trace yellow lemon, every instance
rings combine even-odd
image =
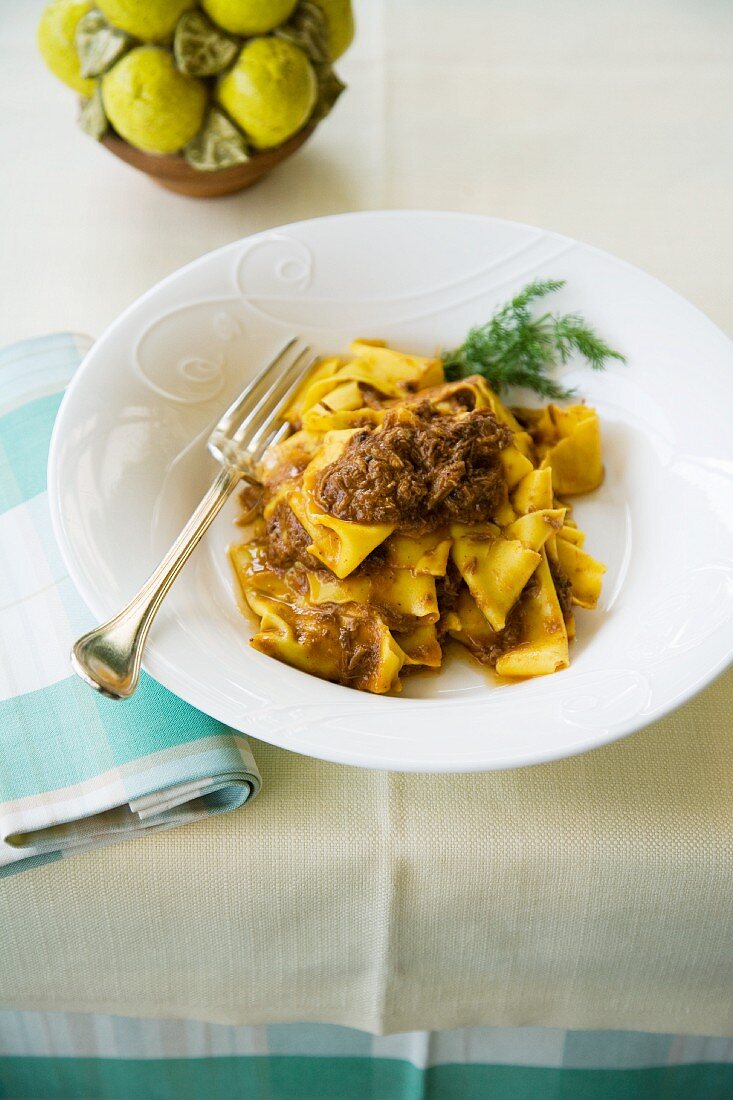
[[[279,145],[302,128],[312,113],[317,97],[318,87],[315,73],[305,53],[292,43],[274,38],[256,38],[245,45],[232,69],[221,78],[216,93],[219,102],[250,138],[254,146],[261,149]]]
[[[79,60],[75,44],[75,34],[78,21],[94,7],[90,0],[53,0],[43,11],[38,27],[37,36],[38,47],[49,70],[60,80],[79,93],[87,97],[91,96],[94,89],[94,81],[81,77]]]
[[[324,13],[326,18],[327,40],[329,53],[332,60],[336,60],[346,51],[353,41],[355,29],[351,0],[314,0]]]
[[[263,34],[275,28],[287,20],[297,6],[298,0],[201,0],[201,6],[213,21],[225,30],[238,35],[249,36]]]
[[[186,11],[195,6],[196,0],[96,0],[96,5],[110,23],[137,38],[147,41],[159,42],[170,38],[181,15]]]
[[[102,79],[102,95],[106,114],[118,134],[135,147],[149,153],[170,154],[178,151],[197,134],[202,124],[207,101],[206,89],[201,82],[179,72],[170,53],[155,46],[142,46],[134,49],[119,61]]]

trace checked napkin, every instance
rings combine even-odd
[[[94,624],[67,575],[53,537],[46,490],[46,467],[51,430],[66,384],[91,342],[85,337],[60,334],[18,343],[0,352],[0,875],[156,830],[168,828],[239,807],[258,792],[261,780],[247,740],[193,708],[144,675],[136,696],[125,702],[113,702],[96,694],[71,673],[68,655],[73,639]]]

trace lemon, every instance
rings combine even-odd
[[[207,99],[206,89],[201,82],[179,72],[170,53],[156,46],[142,46],[134,49],[119,61],[102,79],[102,95],[106,114],[118,134],[135,147],[145,152],[161,154],[175,153],[194,137],[202,125]]]
[[[111,24],[144,41],[161,42],[171,37],[181,14],[195,6],[196,0],[96,0],[96,5]]]
[[[214,22],[225,30],[238,35],[251,36],[262,34],[275,28],[288,19],[297,5],[298,0],[201,0],[201,6]]]
[[[330,56],[332,60],[336,60],[346,51],[353,41],[355,30],[351,0],[313,0],[324,12],[326,18],[327,42]]]
[[[216,94],[219,102],[250,138],[254,146],[261,149],[279,145],[303,127],[312,113],[317,97],[318,87],[315,72],[303,50],[289,42],[274,38],[255,38],[244,46],[233,68],[220,79]]]
[[[76,51],[75,38],[76,28],[80,19],[92,9],[93,5],[89,0],[53,0],[43,11],[38,27],[37,36],[38,47],[49,70],[60,80],[79,93],[87,97],[91,96],[94,89],[94,81],[81,76],[79,59]]]

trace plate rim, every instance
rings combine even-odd
[[[559,232],[526,223],[494,216],[461,211],[408,209],[354,210],[272,226],[207,251],[172,272],[140,294],[106,326],[83,357],[65,391],[52,429],[47,468],[47,490],[53,533],[70,578],[87,607],[98,620],[106,616],[87,584],[86,574],[78,568],[73,548],[64,524],[59,480],[60,452],[67,418],[77,391],[83,387],[93,352],[101,341],[112,336],[147,300],[207,259],[242,247],[245,243],[315,223],[392,218],[425,218],[448,221],[475,221],[543,233],[580,247],[661,287],[729,347],[733,340],[699,307],[645,269],[599,247]],[[603,731],[593,731],[573,745],[520,752],[511,759],[499,758],[491,762],[473,759],[436,759],[407,761],[385,752],[377,755],[341,748],[337,736],[327,752],[313,752],[302,746],[293,746],[279,729],[265,734],[240,732],[289,751],[338,764],[409,773],[436,774],[462,774],[527,767],[581,755],[645,729],[686,704],[733,665],[733,622],[730,627],[732,648],[683,691],[653,708],[650,713],[625,719]],[[154,654],[143,661],[143,667],[153,679],[200,711],[202,704],[186,692],[186,675],[163,656]],[[247,719],[231,717],[226,698],[204,701],[205,713],[235,730]],[[422,699],[403,700],[403,704],[428,702]]]

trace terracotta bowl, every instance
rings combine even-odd
[[[248,188],[299,149],[315,130],[317,124],[313,122],[280,146],[257,153],[247,163],[213,172],[204,172],[194,169],[179,155],[169,156],[151,155],[138,150],[114,134],[109,134],[102,139],[102,144],[113,154],[135,168],[149,175],[155,182],[169,190],[192,197],[214,197],[228,195]]]

